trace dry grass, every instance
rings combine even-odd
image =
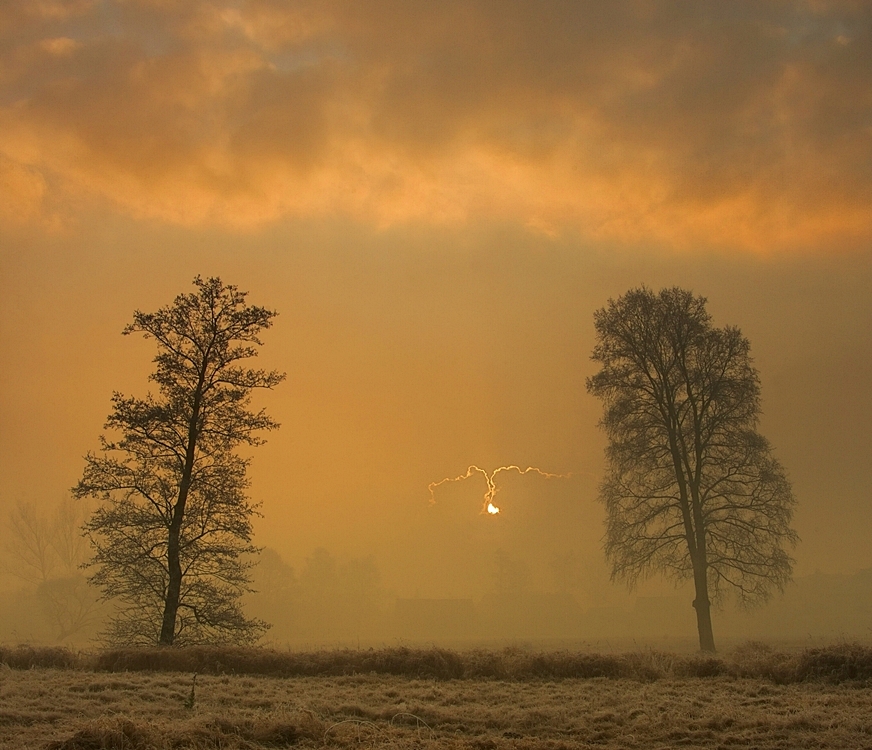
[[[39,667],[114,672],[151,671],[214,674],[243,674],[284,677],[378,674],[442,680],[465,679],[497,679],[501,680],[619,678],[650,680],[672,677],[708,677],[727,676],[764,679],[779,683],[814,681],[872,681],[872,648],[852,642],[785,653],[760,642],[748,642],[725,656],[682,655],[652,650],[620,654],[562,651],[541,651],[511,647],[500,650],[455,651],[439,648],[417,649],[402,647],[363,650],[343,649],[297,652],[258,648],[213,647],[116,649],[98,652],[75,652],[56,647],[0,646],[0,663],[19,670]]]
[[[127,671],[121,671],[121,653],[59,655],[58,651],[0,649],[0,661],[20,668],[0,667],[0,748],[110,749],[330,747],[511,748],[733,748],[872,748],[872,702],[869,698],[870,650],[850,644],[789,654],[751,643],[725,658],[683,657],[657,652],[612,656],[592,654],[544,654],[520,650],[464,653],[394,649],[371,652],[321,652],[305,655],[261,653],[204,649],[127,652]],[[285,672],[306,668],[321,674],[288,676]],[[50,657],[59,663],[45,667],[36,663]],[[201,669],[192,692],[193,664]],[[221,674],[218,664],[240,667]],[[368,663],[381,669],[351,669]],[[254,675],[254,665],[270,674]],[[434,672],[423,678],[409,672]]]

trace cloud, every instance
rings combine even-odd
[[[168,0],[119,0],[102,4],[56,3],[40,15],[13,4],[29,30],[16,42],[6,22],[4,95],[0,103],[0,153],[20,169],[44,177],[58,196],[87,194],[131,214],[180,224],[254,226],[288,217],[345,215],[380,227],[409,221],[452,225],[480,221],[516,221],[545,233],[579,232],[592,238],[684,246],[720,244],[760,250],[867,243],[872,233],[872,11],[863,3],[660,4],[644,2],[447,2],[295,3],[261,0],[226,5]]]
[[[46,192],[45,182],[40,174],[15,162],[0,156],[0,192],[3,196],[0,206],[0,224],[20,225],[31,221],[41,213],[43,200]]]

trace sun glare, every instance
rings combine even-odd
[[[555,474],[543,471],[536,467],[528,466],[525,470],[516,465],[502,466],[489,473],[485,470],[475,465],[471,465],[464,474],[454,477],[447,477],[437,482],[429,483],[430,500],[431,504],[436,504],[435,493],[436,488],[447,482],[461,481],[469,478],[475,473],[480,473],[485,477],[487,488],[483,500],[481,514],[495,515],[500,513],[500,508],[493,503],[498,490],[495,481],[497,474],[507,471],[514,471],[521,475],[533,472],[546,479],[557,478],[568,478],[571,474]]]

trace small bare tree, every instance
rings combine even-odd
[[[270,327],[274,312],[245,303],[246,294],[216,278],[195,278],[195,293],[177,296],[173,304],[154,313],[137,312],[124,334],[141,333],[157,342],[156,370],[150,377],[160,391],[141,400],[116,393],[106,427],[116,439],[102,438],[102,453],[87,455],[83,477],[74,490],[76,497],[96,497],[101,504],[85,526],[95,553],[92,579],[117,606],[106,640],[128,644],[179,644],[252,641],[259,637],[266,623],[245,617],[238,601],[249,585],[250,555],[258,552],[251,542],[251,519],[257,509],[246,496],[248,459],[234,453],[239,445],[257,446],[263,442],[256,433],[279,426],[263,412],[249,409],[253,389],[270,389],[282,381],[284,374],[246,368],[239,363],[256,355],[260,331]]]
[[[43,616],[58,641],[62,641],[88,629],[100,619],[101,609],[97,591],[89,585],[81,568],[88,558],[87,544],[82,533],[82,525],[87,514],[86,509],[68,497],[64,497],[51,512],[40,512],[33,504],[20,502],[8,517],[8,542],[6,546],[6,568],[18,578],[33,586]]]
[[[795,502],[785,472],[756,428],[760,410],[759,378],[750,358],[750,344],[736,327],[714,328],[705,307],[706,300],[680,288],[664,289],[658,294],[644,287],[630,291],[594,314],[597,342],[591,357],[602,369],[586,382],[588,391],[605,402],[601,425],[608,438],[606,475],[599,494],[608,514],[604,549],[612,567],[612,578],[626,580],[630,586],[658,569],[678,579],[692,578],[695,586],[695,609],[701,650],[715,651],[710,604],[731,589],[746,606],[766,600],[774,589],[782,590],[791,577],[793,561],[786,550],[799,540],[790,523]]]

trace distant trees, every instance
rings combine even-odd
[[[315,549],[304,561],[298,576],[276,551],[267,547],[262,552],[252,573],[256,592],[246,598],[251,611],[269,620],[273,626],[269,634],[275,642],[314,643],[337,643],[353,641],[383,639],[386,635],[386,593],[382,587],[379,570],[373,557],[340,559],[323,548]]]
[[[32,504],[21,502],[9,514],[8,519],[4,566],[16,577],[32,586],[39,609],[40,618],[46,623],[55,639],[61,641],[88,632],[101,618],[101,608],[97,591],[89,585],[81,568],[88,558],[87,544],[80,531],[86,514],[80,504],[66,496],[50,510],[41,510]]]
[[[665,289],[657,294],[643,286],[611,301],[594,315],[597,340],[592,356],[602,369],[587,381],[588,391],[604,401],[604,413],[601,424],[608,438],[606,475],[599,494],[607,513],[605,549],[614,577],[632,584],[658,569],[678,579],[693,578],[700,648],[707,652],[715,649],[710,606],[729,589],[746,605],[765,600],[791,578],[792,560],[787,551],[798,539],[790,524],[795,502],[788,479],[765,438],[756,431],[760,408],[759,377],[750,357],[750,344],[737,327],[714,328],[704,299],[680,288]]]
[[[354,638],[369,634],[378,618],[382,595],[379,571],[373,558],[352,559],[341,562],[326,549],[318,548],[307,558],[300,572],[297,603],[299,630],[311,638],[327,638],[331,639]]]
[[[530,569],[528,564],[522,559],[515,557],[499,547],[494,554],[494,563],[493,592],[499,599],[519,601],[530,589]]]
[[[260,331],[269,328],[276,312],[246,304],[246,294],[216,278],[195,278],[195,292],[178,296],[172,304],[153,313],[136,312],[123,334],[141,333],[157,342],[156,370],[149,378],[158,385],[158,394],[139,399],[115,393],[106,426],[113,437],[101,437],[102,452],[88,454],[82,478],[73,491],[76,496],[97,498],[101,503],[84,527],[94,551],[92,580],[118,607],[106,635],[107,641],[128,644],[187,644],[209,642],[251,642],[260,636],[266,623],[244,617],[238,599],[248,589],[252,532],[251,519],[257,508],[246,496],[248,460],[234,452],[239,445],[257,446],[263,442],[257,433],[279,426],[263,412],[249,409],[253,389],[271,389],[285,378],[280,372],[249,369],[239,363],[256,355]]]

